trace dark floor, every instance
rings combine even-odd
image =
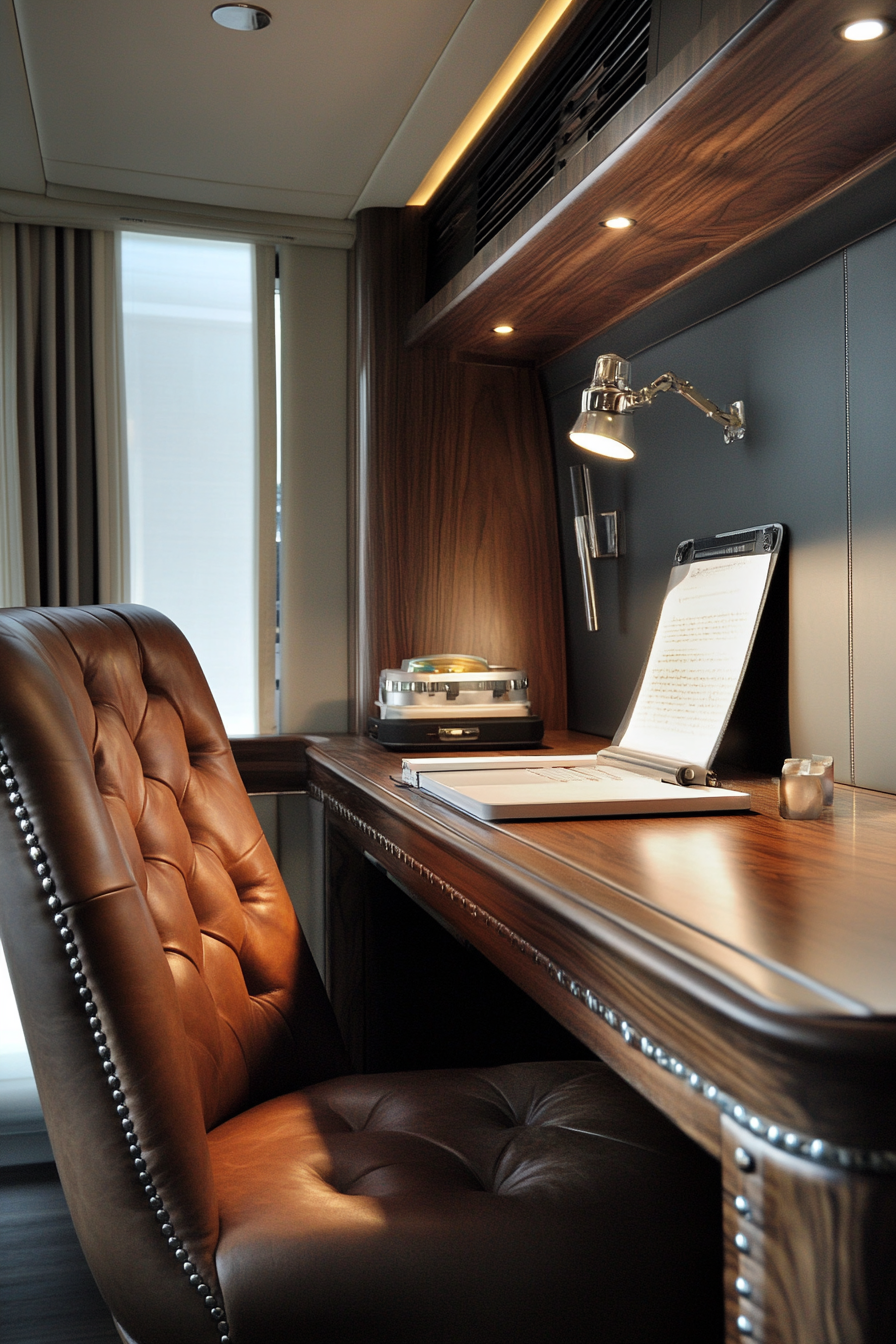
[[[120,1344],[119,1337],[83,1258],[53,1164],[0,1168],[0,1336],[4,1344]]]

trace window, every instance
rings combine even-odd
[[[122,284],[132,600],[160,609],[182,628],[201,662],[230,735],[273,730],[273,654],[274,445],[259,427],[273,418],[273,255],[271,251],[270,295],[258,296],[256,249],[252,244],[129,233],[122,235]],[[267,379],[259,376],[259,353],[269,342],[271,367]],[[270,416],[261,415],[259,387],[264,395],[270,381]],[[270,331],[259,331],[259,312],[269,318]],[[270,452],[269,472],[262,460]]]

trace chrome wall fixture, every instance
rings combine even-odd
[[[592,488],[589,467],[582,465],[573,465],[570,470],[572,484],[575,536],[583,588],[587,629],[594,632],[599,629],[598,605],[591,559],[617,558],[624,553],[623,515],[621,511],[596,513],[593,505]]]
[[[725,411],[704,396],[687,381],[670,372],[666,372],[641,389],[635,390],[630,386],[631,364],[614,353],[598,356],[592,381],[583,395],[581,412],[569,434],[571,441],[583,449],[618,459],[630,459],[635,456],[631,417],[634,410],[652,403],[659,392],[675,391],[722,426],[726,444],[743,437],[745,432],[744,402],[736,401]]]

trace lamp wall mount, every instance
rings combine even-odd
[[[658,392],[673,391],[681,395],[691,404],[703,411],[705,415],[723,426],[725,442],[729,444],[744,437],[746,427],[745,422],[744,402],[740,400],[732,403],[727,410],[723,410],[697,390],[689,381],[679,378],[670,371],[661,375],[644,388],[633,394],[632,406],[651,404]]]

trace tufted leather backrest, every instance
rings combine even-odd
[[[193,651],[171,621],[142,607],[13,610],[0,614],[0,737],[31,825],[54,877],[62,916],[70,927],[150,1169],[192,1258],[210,1265],[217,1233],[217,1212],[205,1131],[258,1101],[347,1070],[332,1014],[274,861],[236,770],[220,718]],[[133,1179],[114,1106],[37,878],[8,807],[0,823],[3,868],[2,931],[57,1160],[82,1243],[112,1308],[150,1219]],[[157,1233],[142,1251],[148,1264],[157,1255]],[[116,1185],[123,1210],[110,1211]],[[197,1338],[204,1338],[208,1319],[200,1319]],[[95,1153],[96,1170],[83,1157]]]

